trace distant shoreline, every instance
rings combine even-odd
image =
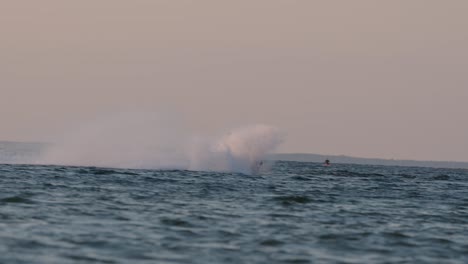
[[[314,162],[321,163],[328,159],[333,163],[352,164],[373,165],[396,166],[419,167],[448,168],[468,169],[468,162],[452,161],[429,161],[407,160],[386,159],[376,158],[365,158],[342,155],[326,155],[307,153],[277,153],[273,154],[269,154],[265,159],[270,160],[297,161],[300,162]],[[25,156],[32,156],[37,155],[47,146],[52,143],[30,142],[0,141],[0,160],[7,161],[11,160],[12,157]]]
[[[274,154],[270,154],[267,158],[270,160],[297,161],[302,162],[316,162],[320,163],[325,161],[325,159],[329,159],[333,163],[353,164],[372,165],[398,166],[417,167],[449,168],[453,168],[468,169],[468,162],[450,161],[428,161],[406,160],[387,159],[375,158],[364,158],[341,155],[324,155],[318,154],[296,153],[278,153]]]

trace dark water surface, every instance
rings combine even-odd
[[[468,263],[468,170],[351,165],[335,165],[327,168],[313,163],[277,162],[270,171],[256,176],[226,173],[111,169],[80,167],[22,165],[0,165],[0,263],[461,263]]]

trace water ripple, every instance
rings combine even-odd
[[[138,170],[86,167],[20,165],[0,165],[0,263],[252,263],[466,263],[468,251],[468,171],[456,170],[334,164],[331,168],[319,164],[295,162],[278,162],[270,170],[256,176],[228,173],[197,172],[174,170]]]

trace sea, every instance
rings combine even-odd
[[[456,169],[336,164],[326,167],[319,163],[284,161],[275,161],[254,173],[156,169],[133,169],[78,166],[0,163],[0,263],[274,263],[441,263],[468,264],[468,169]]]

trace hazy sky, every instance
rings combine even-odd
[[[51,0],[1,0],[0,8],[0,140],[50,140],[51,131],[85,120],[99,114],[136,108],[163,110],[185,118],[194,133],[210,133],[247,124],[263,123],[277,126],[287,134],[287,139],[279,151],[351,155],[369,157],[468,161],[468,0],[371,0],[367,1],[260,0],[211,1],[155,0],[82,0],[77,1]]]

